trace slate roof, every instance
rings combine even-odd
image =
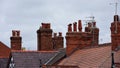
[[[98,47],[94,48],[84,49],[78,50],[75,52],[70,56],[69,56],[61,61],[58,65],[70,65],[79,66],[81,68],[111,68],[111,46],[101,46],[103,47]],[[120,51],[116,51],[118,52],[115,52],[115,63],[120,63]]]
[[[50,59],[50,60],[45,63],[45,65],[53,65],[54,64],[66,56],[66,50],[67,49],[63,48],[59,50],[57,54]]]
[[[15,66],[15,68],[40,68],[40,66],[44,64],[57,53],[59,52],[56,51],[12,51],[11,55],[12,55]]]
[[[0,58],[0,68],[7,68],[7,66],[9,58]]]
[[[7,68],[8,60],[9,62],[10,51],[11,51],[9,47],[8,47],[3,43],[0,41],[0,68]]]

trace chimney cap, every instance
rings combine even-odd
[[[114,15],[114,21],[119,21],[119,15]]]
[[[17,37],[21,36],[20,35],[20,30],[12,30],[12,36]]]

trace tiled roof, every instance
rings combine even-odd
[[[69,56],[61,61],[59,64],[60,65],[72,65],[79,66],[81,68],[110,68],[111,66],[111,46],[104,46],[102,47],[92,48],[88,49],[84,49],[78,50],[75,52],[70,56]],[[115,62],[118,61],[120,62],[120,56],[117,58],[119,58],[119,59],[116,59],[115,58]],[[117,52],[116,55],[118,55],[118,54]],[[120,55],[120,52],[119,54]]]
[[[15,66],[15,68],[40,68],[40,66],[44,64],[58,52],[56,51],[12,51],[11,55],[12,55]]]
[[[115,57],[114,55],[115,61],[115,63],[120,63],[120,50],[116,52],[115,53]]]
[[[7,68],[8,60],[10,59],[6,58],[0,58],[0,68]]]
[[[44,64],[47,65],[52,65],[57,62],[61,59],[65,57],[66,55],[66,50],[67,49],[63,48],[59,50],[59,52],[48,61]]]
[[[10,52],[11,51],[10,48],[5,45],[5,44],[0,41],[0,58],[9,58]]]

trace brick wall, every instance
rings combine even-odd
[[[58,37],[56,32],[55,34],[54,32],[54,35],[52,39],[53,45],[53,49],[58,50],[59,48],[63,48],[64,46],[64,38],[62,37],[62,33],[60,31]]]
[[[38,46],[37,44],[38,48],[38,51],[43,50],[58,50],[59,48],[63,48],[63,41],[64,43],[63,39],[62,34],[60,31],[58,36],[56,35],[55,35],[52,37],[53,30],[51,28],[50,23],[42,23],[42,25],[37,31],[37,42]]]
[[[75,51],[75,50],[84,48],[88,46],[93,46],[98,45],[99,40],[98,42],[99,36],[99,30],[96,26],[96,24],[94,24],[94,27],[92,23],[90,26],[88,22],[88,26],[85,28],[85,32],[82,32],[82,25],[81,20],[78,21],[78,25],[77,27],[77,22],[74,22],[73,24],[73,28],[71,23],[70,25],[69,23],[68,28],[68,32],[66,34],[66,46],[67,44],[66,51],[67,55],[69,55]],[[77,28],[78,26],[78,30],[77,32]]]
[[[42,23],[42,27],[41,25],[40,29],[37,30],[37,37],[38,47],[38,51],[43,50],[52,50],[53,49],[52,42],[52,32],[53,32],[51,28],[50,27],[50,23]]]

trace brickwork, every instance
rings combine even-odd
[[[87,27],[85,27],[85,32],[90,32],[92,35],[92,39],[93,37],[92,41],[92,45],[95,46],[99,44],[99,28],[96,27],[96,22],[89,22]]]
[[[78,22],[78,29],[80,33],[82,30],[82,24],[80,19]]]
[[[59,48],[63,48],[64,43],[63,39],[65,38],[62,37],[62,33],[60,31],[58,37],[56,32],[55,34],[54,32],[54,37],[52,39],[53,45],[53,49],[58,50]]]
[[[38,51],[43,50],[55,50],[61,48],[63,48],[63,40],[62,33],[60,32],[58,37],[56,33],[55,33],[53,38],[52,36],[53,30],[51,28],[50,23],[42,23],[42,27],[41,25],[40,29],[37,30],[37,40],[38,46],[37,44],[38,48]]]
[[[21,50],[22,48],[22,37],[20,35],[20,31],[18,30],[13,30],[12,32],[12,36],[10,37],[11,43],[11,49],[14,50]]]
[[[80,49],[84,48],[88,46],[93,46],[91,45],[95,46],[93,45],[98,45],[99,30],[100,29],[96,28],[96,24],[94,22],[94,27],[90,25],[90,24],[89,22],[87,27],[86,28],[88,29],[85,29],[85,32],[82,32],[82,24],[80,19],[78,22],[78,30],[80,31],[77,31],[76,27],[77,29],[77,23],[75,23],[77,22],[73,23],[73,32],[72,30],[71,32],[72,28],[71,26],[72,24],[69,24],[68,27],[68,32],[66,34],[66,46],[67,44],[66,51],[67,55],[69,55],[73,52],[78,49]]]
[[[114,16],[114,20],[111,24],[111,28],[110,26],[111,32],[111,38],[112,46],[112,50],[117,50],[117,47],[120,46],[120,23],[119,16],[117,15]]]
[[[69,24],[68,27],[68,32],[72,32],[72,24]]]
[[[53,49],[52,42],[52,32],[53,32],[51,28],[50,27],[50,23],[42,23],[42,27],[41,25],[40,29],[37,30],[37,37],[38,41],[37,39],[38,43],[38,51],[43,50],[52,50]]]

